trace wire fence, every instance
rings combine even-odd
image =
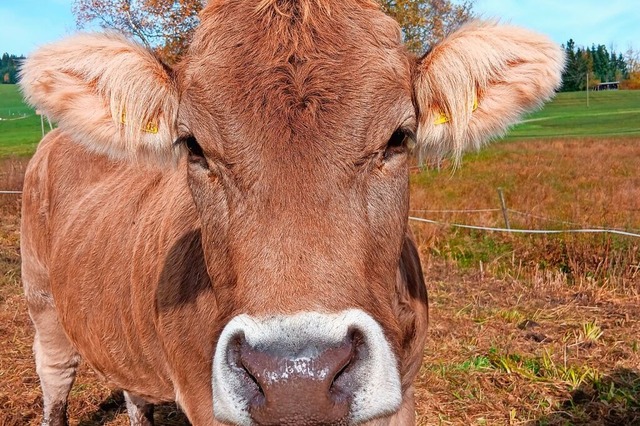
[[[413,209],[409,212],[424,213],[479,213],[498,212],[502,209],[473,209],[467,210],[461,209],[455,210],[457,209],[447,210],[419,210]]]
[[[555,223],[565,225],[582,227],[584,225],[576,222],[554,219],[547,217],[519,211],[511,209],[508,209],[509,212],[514,214],[548,222],[551,223]],[[596,226],[589,226],[596,229],[606,229],[620,231],[631,232],[636,233],[640,233],[640,229],[631,229],[611,228]]]
[[[594,229],[600,231],[617,231],[625,233],[640,234],[640,229],[627,228],[625,229],[621,228],[586,225],[576,222],[554,219],[543,216],[511,209],[505,209],[508,213],[556,224],[578,227],[582,229]],[[496,213],[503,210],[499,209],[477,209],[427,210],[411,209],[409,213],[425,213],[442,214],[449,213],[464,214],[487,213]],[[434,222],[456,226],[457,224],[431,220]],[[412,218],[416,220],[429,220],[422,218]],[[466,226],[477,226],[475,225],[463,225]],[[492,229],[503,229],[501,228],[489,228]],[[551,230],[559,232],[562,230]]]
[[[488,208],[486,209],[453,209],[435,210],[411,209],[409,213],[422,213],[443,214],[447,213],[466,214],[507,212],[518,215],[560,224],[581,227],[572,229],[522,229],[507,227],[503,228],[486,226],[462,224],[436,220],[413,216],[409,216],[409,220],[417,222],[449,227],[494,232],[498,232],[520,234],[585,234],[589,233],[594,234],[609,234],[640,238],[640,230],[632,229],[609,228],[586,225],[574,222],[558,220],[542,216],[511,209]],[[22,191],[10,191],[0,191],[0,194],[15,195],[21,195]]]
[[[408,220],[424,223],[445,226],[467,229],[495,232],[526,234],[554,234],[577,233],[600,233],[621,235],[626,236],[640,238],[640,234],[625,231],[616,229],[598,228],[593,227],[589,228],[569,229],[552,230],[536,229],[499,228],[495,227],[489,227],[445,222],[410,216]]]

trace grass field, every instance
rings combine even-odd
[[[410,222],[419,243],[430,299],[430,330],[423,363],[416,384],[418,424],[427,425],[640,425],[640,238],[598,234],[523,235],[465,230],[446,225],[453,223],[504,227],[497,190],[502,187],[512,228],[549,229],[604,227],[640,232],[640,92],[594,92],[589,110],[581,104],[585,93],[560,94],[556,100],[501,140],[480,152],[467,154],[459,171],[425,169],[411,175],[411,214],[444,223],[437,226]],[[19,196],[0,196],[0,426],[38,425],[42,403],[31,352],[33,332],[21,293],[19,243]],[[128,425],[122,395],[105,386],[89,368],[83,366],[70,398],[71,425]],[[26,158],[0,158],[0,189],[20,189]],[[185,425],[185,421],[175,406],[167,405],[157,412],[157,425]],[[0,126],[0,146],[15,146],[16,142],[6,142]]]
[[[586,92],[561,93],[550,103],[545,106],[543,110],[536,112],[525,118],[524,122],[510,131],[508,139],[560,137],[603,136],[640,135],[640,91],[602,91],[589,93],[589,104],[587,108],[587,97]]]
[[[23,103],[21,94],[16,85],[8,85],[0,84],[0,157],[4,157],[9,155],[24,156],[30,156],[35,150],[35,148],[42,135],[40,117],[35,114],[35,111]]]

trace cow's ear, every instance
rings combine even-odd
[[[25,62],[21,71],[21,87],[27,101],[48,116],[76,140],[94,151],[105,153],[115,158],[150,158],[154,160],[167,160],[176,155],[176,121],[178,101],[177,89],[170,69],[160,62],[151,52],[119,35],[113,34],[81,34],[43,47],[33,53]]]
[[[526,112],[537,107],[552,97],[559,86],[564,65],[564,51],[556,44],[544,36],[517,27],[488,22],[475,21],[465,25],[438,44],[419,61],[414,82],[415,97],[419,113],[418,146],[422,153],[439,156],[452,155],[457,162],[465,150],[479,148],[485,141],[502,134]]]

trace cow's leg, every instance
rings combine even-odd
[[[142,398],[128,392],[124,390],[124,395],[131,426],[153,426],[154,424],[153,414],[154,410],[154,406]]]
[[[34,350],[36,365],[36,370],[39,376],[43,393],[44,409],[43,426],[67,426],[67,398],[75,379],[76,371],[80,358],[66,337],[53,306],[49,305],[44,308],[36,309],[30,308],[30,314],[36,330],[34,344]]]

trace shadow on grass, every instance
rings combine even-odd
[[[616,369],[611,374],[605,375],[599,379],[587,382],[582,385],[571,393],[572,398],[563,403],[560,411],[544,417],[535,422],[536,425],[571,425],[640,426],[640,372],[627,369]]]
[[[106,399],[102,401],[96,411],[83,418],[79,421],[78,426],[92,426],[103,425],[115,419],[120,414],[126,412],[126,406],[122,392],[118,391],[113,391]]]
[[[78,426],[96,426],[108,424],[121,414],[126,413],[126,405],[122,391],[114,391],[101,403],[96,411],[80,419]],[[175,404],[160,404],[155,406],[154,414],[155,426],[189,426],[190,424],[185,416]]]

